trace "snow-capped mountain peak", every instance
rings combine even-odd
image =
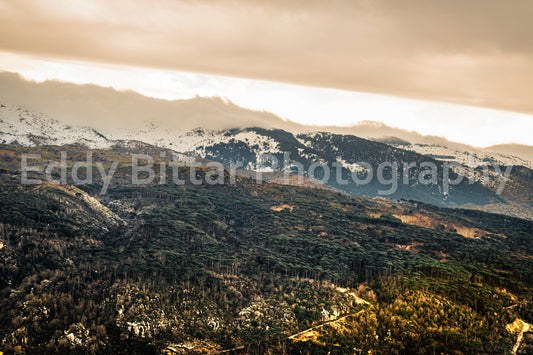
[[[4,104],[0,104],[0,142],[10,144],[18,144],[26,146],[45,145],[54,145],[83,144],[91,148],[104,148],[109,146],[110,142],[106,136],[92,128],[86,127],[81,127],[64,124],[52,118],[47,117],[40,113],[30,111],[23,107]]]

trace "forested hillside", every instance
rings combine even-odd
[[[525,324],[533,323],[533,221],[469,210],[436,207],[414,201],[359,198],[322,189],[265,183],[258,185],[250,178],[238,176],[235,184],[176,185],[171,183],[132,186],[129,182],[128,156],[126,151],[94,151],[95,156],[107,166],[115,159],[123,163],[106,195],[100,195],[101,183],[77,186],[66,184],[20,185],[19,147],[3,146],[0,179],[0,350],[5,353],[219,353],[390,354],[424,353],[509,354]],[[46,160],[58,159],[60,147],[31,148]],[[525,333],[518,348],[521,353],[533,351],[532,333]],[[70,147],[69,164],[82,156],[83,148]],[[198,178],[205,178],[206,168],[198,168]],[[190,172],[183,166],[179,173],[183,178]]]

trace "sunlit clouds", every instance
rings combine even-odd
[[[510,2],[487,0],[408,1],[386,0],[335,0],[331,1],[303,0],[221,0],[177,1],[159,0],[50,0],[0,0],[0,50],[54,58],[106,63],[229,76],[272,81],[455,103],[529,113],[533,113],[533,23],[531,19],[533,4],[530,0],[518,0]]]

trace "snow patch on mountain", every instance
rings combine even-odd
[[[341,166],[351,171],[352,172],[360,173],[364,173],[368,171],[368,168],[365,167],[357,163],[349,163],[343,159],[336,158],[338,159],[336,160],[343,165]]]
[[[279,143],[271,137],[265,136],[258,133],[253,130],[207,130],[198,128],[193,130],[187,131],[178,130],[162,132],[151,131],[148,135],[144,132],[130,133],[126,135],[123,139],[129,139],[142,137],[143,142],[171,149],[180,152],[205,156],[206,148],[219,144],[226,144],[242,142],[249,146],[257,155],[265,153],[280,153]]]
[[[58,145],[81,144],[90,148],[99,149],[109,148],[118,141],[140,141],[179,152],[192,154],[205,155],[205,148],[218,144],[227,144],[231,142],[243,142],[252,148],[257,154],[268,153],[280,153],[278,142],[270,137],[259,134],[253,130],[207,130],[201,129],[185,130],[177,129],[171,130],[163,128],[157,123],[152,121],[146,122],[144,127],[140,129],[126,129],[122,131],[108,132],[100,132],[88,127],[80,127],[64,124],[41,113],[32,112],[23,107],[4,104],[0,104],[0,143],[17,144],[26,146],[47,145]]]
[[[513,165],[521,165],[529,168],[533,168],[533,162],[514,156],[508,154],[498,153],[488,153],[477,149],[469,150],[462,150],[435,144],[419,144],[399,145],[388,143],[397,148],[415,152],[438,160],[454,162],[470,167],[475,168],[488,165],[496,164],[508,166]]]
[[[26,146],[82,144],[92,148],[106,148],[110,146],[110,142],[106,136],[89,127],[76,127],[63,124],[56,120],[46,117],[40,113],[32,112],[20,106],[16,106],[0,104],[0,143],[14,144],[18,144]]]

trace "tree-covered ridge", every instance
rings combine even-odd
[[[236,185],[125,185],[125,177],[110,188],[107,195],[98,196],[99,184],[81,186],[81,190],[68,185],[21,186],[19,171],[4,168],[0,176],[0,269],[0,317],[1,351],[7,353],[21,351],[93,353],[157,353],[162,350],[188,352],[213,352],[227,350],[244,353],[386,353],[509,353],[517,337],[505,328],[517,318],[533,323],[533,264],[531,242],[533,222],[470,210],[448,209],[414,202],[357,198],[326,190],[265,183],[257,186],[250,178],[238,177]],[[305,341],[290,336],[312,328],[316,333]],[[458,226],[484,232],[467,238],[459,233]],[[436,222],[425,227],[414,223],[422,216]],[[526,334],[521,350],[532,345]],[[121,153],[100,152],[117,158]]]

